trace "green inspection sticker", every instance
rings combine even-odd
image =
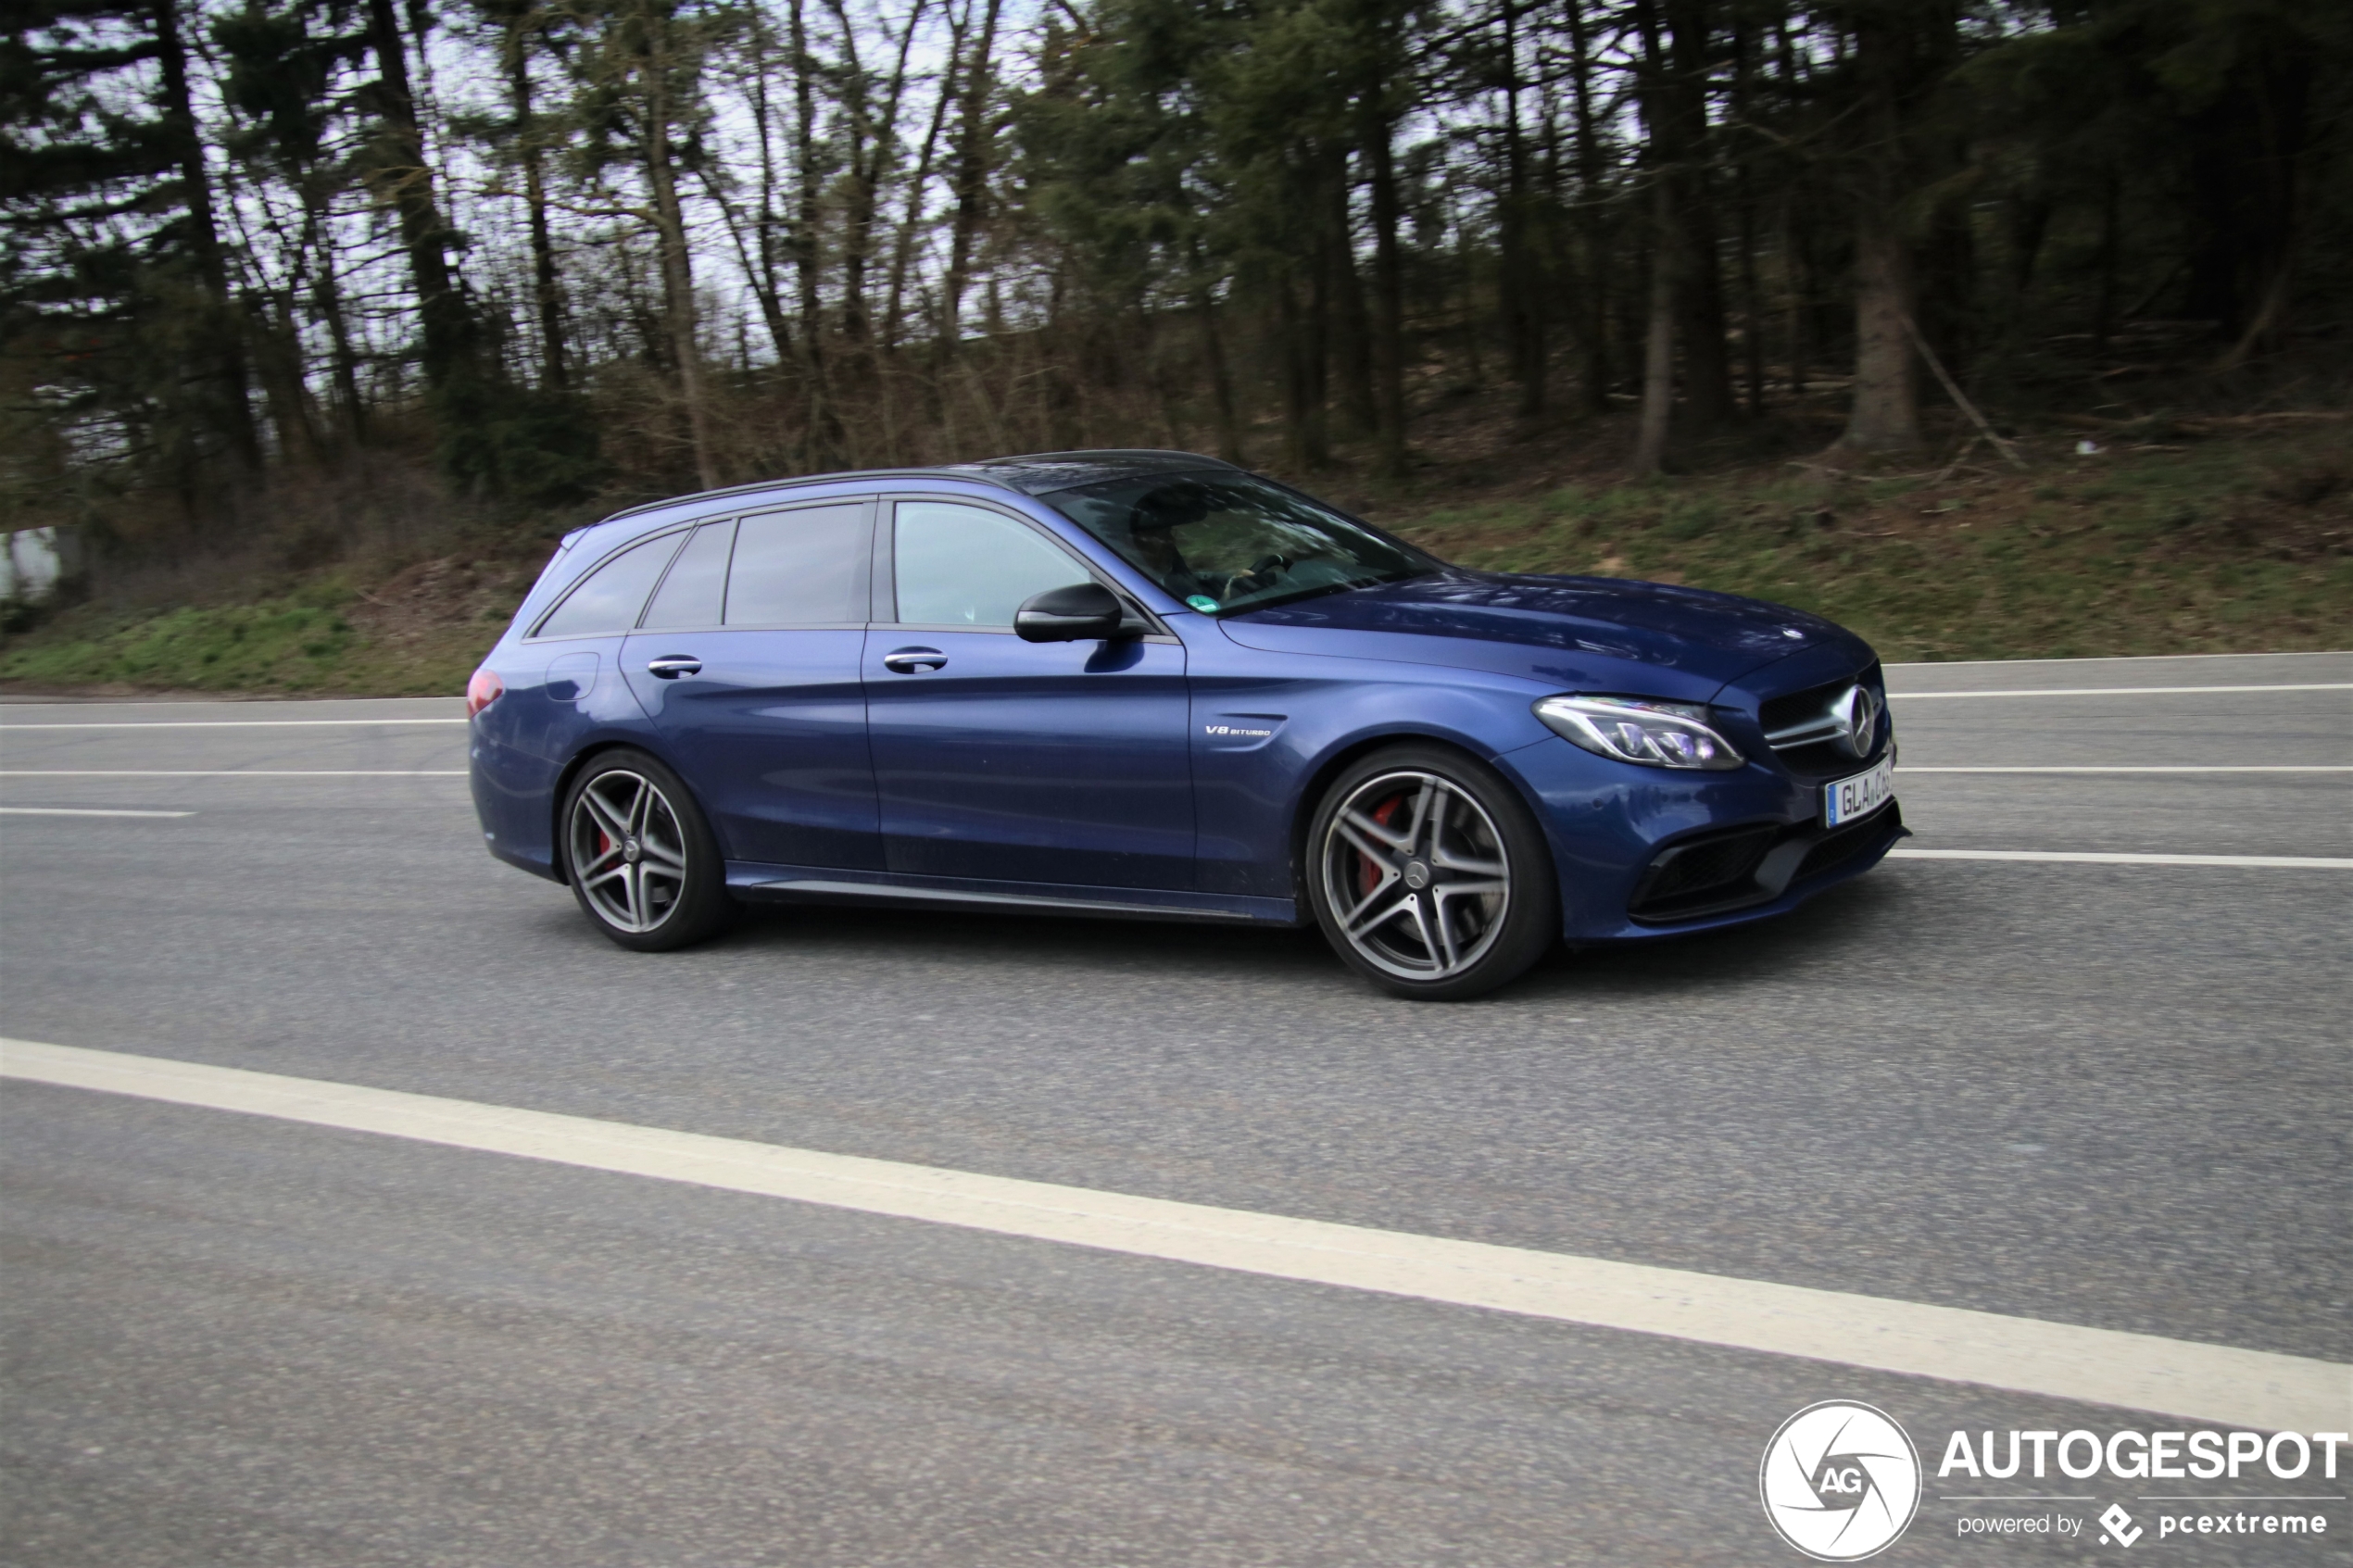
[[[1220,607],[1218,601],[1205,595],[1189,596],[1186,601],[1189,606],[1204,613],[1215,612]]]

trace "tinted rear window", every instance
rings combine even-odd
[[[651,590],[683,539],[684,533],[668,533],[635,546],[596,569],[540,626],[536,633],[541,638],[618,633],[634,627]]]

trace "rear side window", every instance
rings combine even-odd
[[[1019,604],[1039,592],[1091,580],[1088,571],[1027,526],[1002,514],[979,508],[937,502],[901,502],[897,506],[893,557],[898,620],[908,624],[1010,628]]]
[[[863,623],[868,618],[865,581],[870,546],[867,533],[868,503],[859,502],[750,515],[740,520],[726,589],[724,621],[727,625],[783,626]]]
[[[736,527],[733,520],[699,527],[670,569],[643,621],[645,630],[711,627],[720,624],[727,578],[729,556]]]
[[[685,536],[670,533],[635,546],[598,567],[570,594],[561,605],[541,624],[535,635],[541,638],[618,633],[634,627],[651,590]]]

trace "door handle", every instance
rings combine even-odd
[[[650,660],[647,667],[649,673],[660,679],[670,680],[679,676],[698,674],[703,667],[699,659],[691,656],[663,656]]]
[[[947,656],[936,649],[912,647],[894,651],[885,656],[882,661],[886,669],[897,673],[909,674],[938,670],[948,662]]]

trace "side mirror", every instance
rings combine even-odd
[[[1097,583],[1086,583],[1051,589],[1030,597],[1018,608],[1014,623],[1015,633],[1024,641],[1042,643],[1108,639],[1121,635],[1124,610],[1117,596]]]

